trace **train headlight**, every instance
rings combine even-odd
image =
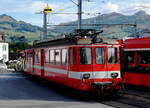
[[[111,73],[111,77],[113,78],[117,78],[118,77],[118,73]]]
[[[89,79],[90,78],[90,74],[88,73],[84,74],[83,75],[83,79]]]

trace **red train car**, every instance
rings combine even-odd
[[[115,91],[119,90],[121,86],[120,67],[120,54],[119,56],[120,48],[119,50],[120,45],[117,41],[109,40],[104,40],[96,38],[98,33],[99,32],[97,32],[93,30],[85,30],[81,31],[81,30],[74,33],[70,34],[60,37],[43,41],[37,41],[34,46],[30,49],[25,50],[26,55],[25,60],[26,67],[25,68],[25,72],[32,75],[39,76],[40,78],[55,82],[69,87],[84,91],[97,91],[97,90],[101,93],[105,91]]]
[[[123,82],[126,84],[136,85],[141,86],[150,87],[150,37],[144,37],[146,38],[129,39],[125,40],[124,49],[124,55],[122,63],[123,63],[122,68],[123,66]]]

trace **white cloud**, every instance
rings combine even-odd
[[[129,4],[128,6],[121,7],[120,5],[121,9],[118,11],[123,14],[130,15],[134,14],[134,13],[139,11],[142,10],[146,11],[146,13],[150,14],[150,3],[131,3],[133,4]]]
[[[36,15],[35,12],[37,12],[41,11],[45,8],[46,4],[46,0],[0,0],[1,1],[0,6],[0,14],[2,14],[4,13],[12,16],[18,20],[23,20],[29,22],[33,24],[42,25],[43,20],[42,17],[44,16],[40,15]],[[134,2],[129,2],[131,1],[127,0],[127,4],[125,1],[118,0],[118,2],[116,1],[112,1],[108,0],[103,3],[102,2],[101,0],[93,0],[93,2],[83,2],[83,12],[88,13],[101,13],[101,14],[113,12],[117,12],[125,14],[132,14],[140,10],[145,10],[149,15],[150,13],[150,4],[149,0],[146,1],[148,2],[141,2],[141,0],[134,0]],[[77,20],[77,15],[73,14],[68,14],[70,15],[64,14],[52,14],[53,13],[77,13],[77,6],[67,0],[49,0],[49,4],[52,9],[52,13],[51,12],[49,19],[50,23],[57,24],[72,21]],[[99,14],[93,14],[88,15],[84,14],[83,15],[84,20],[86,18],[94,17]],[[78,0],[73,0],[76,1]]]
[[[118,7],[120,7],[116,4],[114,4],[110,2],[109,2],[104,6],[104,10],[107,12],[118,12]]]

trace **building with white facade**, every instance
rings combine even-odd
[[[3,60],[5,62],[9,60],[9,46],[7,40],[6,42],[6,37],[4,33],[0,33],[0,60]]]

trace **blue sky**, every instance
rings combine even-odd
[[[88,18],[96,16],[100,14],[94,14],[97,13],[103,14],[107,13],[116,12],[128,15],[134,14],[136,12],[140,10],[145,10],[149,15],[150,13],[150,0],[91,0],[91,2],[87,2],[87,0],[83,0],[83,12],[86,13],[92,13],[90,14],[83,14],[83,18]],[[42,21],[43,16],[40,14],[34,14],[37,12],[41,11],[45,8],[47,1],[47,0],[0,0],[0,14],[5,14],[9,15],[13,17],[19,21],[20,20],[36,25],[42,26]],[[71,2],[71,0],[48,0],[48,2],[48,3],[53,10],[52,12],[48,17],[48,21],[50,24],[54,24],[65,23],[65,22],[77,20],[77,16],[76,14],[70,15],[64,14],[66,15],[58,14],[51,14],[53,13],[77,13],[77,6]],[[75,2],[77,2],[77,0],[73,0]]]

